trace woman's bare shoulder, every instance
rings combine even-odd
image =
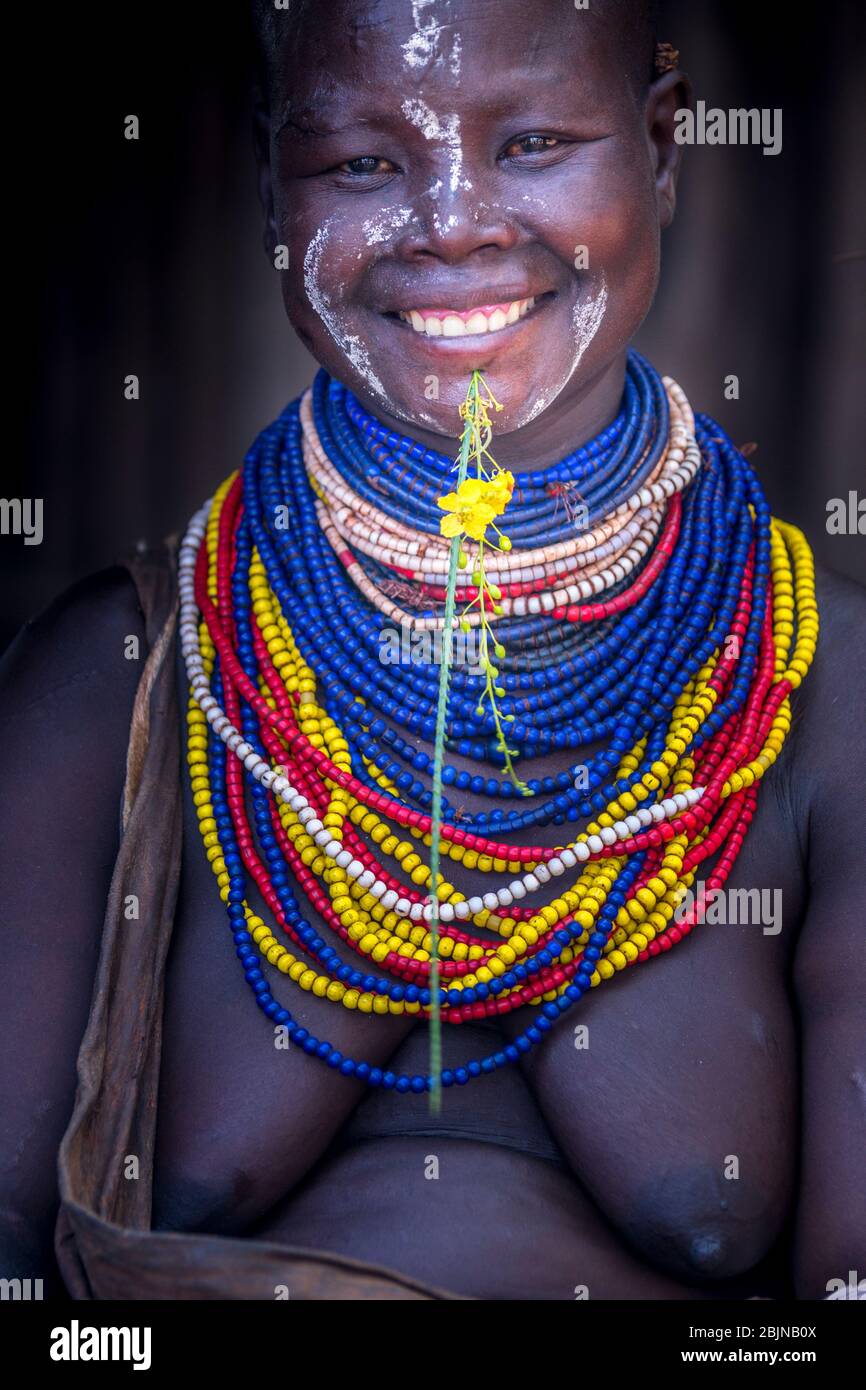
[[[24,624],[0,661],[0,801],[6,834],[21,842],[25,823],[64,862],[77,851],[102,858],[115,833],[120,792],[123,784],[129,726],[135,693],[147,654],[145,623],[130,570],[119,564],[83,578],[59,595],[45,610]]]
[[[44,610],[24,624],[0,660],[0,719],[12,735],[14,745],[44,763],[47,749],[65,762],[97,764],[112,757],[128,723],[134,694],[147,654],[146,625],[130,570],[118,564],[86,576],[58,595]]]
[[[118,665],[118,650],[123,659],[123,643],[129,635],[137,637],[140,647],[144,639],[144,621],[135,584],[126,566],[116,564],[86,576],[63,591],[39,614],[26,621],[0,660],[0,697],[5,700],[19,698],[26,686],[38,685],[43,698],[50,698],[88,671],[100,673],[103,679],[110,680],[115,673],[123,680],[123,668]]]
[[[863,723],[864,691],[866,684],[866,589],[854,580],[822,566],[816,566],[816,585],[820,630],[815,659],[800,692],[804,723],[808,725],[814,748],[822,762],[831,757],[834,770],[850,766],[851,741],[856,738]]]
[[[816,586],[822,634],[834,645],[840,637],[858,639],[860,652],[866,651],[866,587],[847,576],[817,563],[816,568]]]
[[[862,759],[857,732],[863,721],[863,692],[866,681],[866,589],[848,577],[821,566],[816,566],[816,589],[820,629],[814,660],[800,687],[793,693],[791,733],[772,783],[795,824],[804,860],[808,857],[810,832],[848,799],[858,781],[857,760]]]
[[[22,873],[33,875],[28,888],[33,903],[44,897],[45,921],[33,921],[32,947],[37,951],[54,939],[51,908],[65,899],[55,890],[72,878],[95,886],[95,894],[82,894],[82,913],[66,912],[66,925],[90,933],[102,920],[97,905],[117,849],[120,801],[125,775],[129,729],[136,690],[148,652],[144,618],[130,571],[119,564],[86,577],[60,594],[46,609],[25,624],[0,660],[0,888],[8,905],[17,905]]]

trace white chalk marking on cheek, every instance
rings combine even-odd
[[[602,272],[602,281],[598,294],[585,303],[575,306],[573,316],[576,344],[576,354],[565,384],[571,379],[586,351],[599,329],[606,311],[608,296],[606,278]]]
[[[417,126],[428,140],[443,144],[449,150],[450,174],[450,188],[453,193],[461,185],[467,190],[472,188],[470,180],[461,180],[463,164],[463,152],[460,131],[460,118],[455,112],[441,119],[421,98],[411,98],[404,101],[401,108],[407,119]]]
[[[368,245],[374,245],[386,240],[392,234],[406,225],[415,215],[411,208],[403,207],[383,214],[380,218],[370,218],[363,223],[362,228]]]
[[[541,395],[532,403],[527,411],[518,415],[515,428],[524,426],[539,416],[556,399],[572,378],[588,348],[598,331],[606,311],[608,296],[606,278],[602,273],[602,282],[597,294],[586,301],[575,305],[572,316],[575,338],[575,351],[571,365],[559,386],[551,393]]]
[[[544,411],[549,403],[548,398],[543,394],[538,397],[527,411],[523,414],[519,414],[517,424],[518,428],[523,426],[529,423]]]
[[[549,213],[549,203],[544,199],[527,194],[521,194],[522,201],[535,205],[545,213]],[[517,208],[512,205],[505,205],[505,210],[520,214],[521,212],[525,213],[526,209],[521,209]]]
[[[336,344],[374,392],[387,403],[387,396],[384,388],[372,369],[367,349],[357,335],[349,333],[319,283],[319,276],[321,261],[330,233],[330,219],[319,228],[309,245],[304,258],[304,283],[307,296],[312,307],[319,316]]]

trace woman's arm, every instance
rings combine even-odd
[[[56,1154],[75,1099],[77,1052],[87,1019],[109,883],[116,853],[128,731],[136,687],[147,653],[143,618],[129,572],[117,567],[99,573],[73,587],[20,633],[0,663],[0,1070],[0,1277],[40,1277],[48,1281],[46,1292],[56,1291],[52,1241],[57,1205]],[[128,637],[138,637],[139,659],[126,658]]]
[[[866,590],[835,577],[827,577],[819,592],[822,632],[810,701],[799,736],[805,770],[814,779],[808,826],[810,899],[796,954],[794,977],[802,1027],[803,1128],[801,1181],[796,1234],[795,1273],[798,1295],[807,1298],[825,1298],[838,1284],[866,1278],[866,904],[866,736]]]

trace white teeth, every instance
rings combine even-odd
[[[488,314],[479,308],[465,320],[455,313],[430,314],[425,317],[417,310],[401,311],[400,318],[411,325],[414,330],[432,337],[442,336],[451,338],[495,332],[518,321],[535,305],[534,296],[524,300],[513,301],[506,311],[499,308]]]
[[[478,311],[465,321],[465,330],[467,334],[484,333],[488,332],[488,321],[483,312]]]

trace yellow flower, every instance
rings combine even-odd
[[[510,501],[514,487],[514,479],[512,474],[504,469],[495,474],[490,483],[490,487],[495,490],[495,494],[498,500],[502,499],[497,514],[503,512]]]
[[[502,471],[489,480],[477,478],[465,479],[456,492],[449,493],[438,500],[438,506],[450,514],[440,521],[440,534],[449,539],[464,534],[477,541],[484,539],[488,525],[505,510],[512,494],[514,482],[512,474]]]

